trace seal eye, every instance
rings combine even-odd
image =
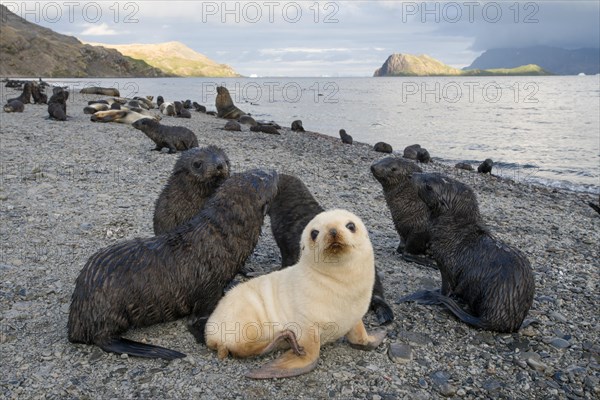
[[[314,242],[315,241],[319,233],[319,231],[317,230],[312,230],[310,236],[311,234],[311,238]]]
[[[349,222],[346,226],[346,228],[352,232],[353,233],[357,232],[356,231],[356,227],[354,223],[353,222]]]
[[[196,169],[200,169],[202,166],[202,162],[200,161],[196,161],[193,163],[193,167]]]

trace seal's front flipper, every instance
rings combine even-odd
[[[387,331],[384,329],[378,331],[370,335],[367,332],[362,321],[360,321],[345,335],[351,347],[362,350],[374,350],[382,343],[384,339],[387,335]]]
[[[97,345],[107,352],[112,352],[120,354],[126,354],[139,357],[150,358],[159,358],[167,360],[172,360],[178,358],[183,358],[187,356],[185,354],[158,346],[137,342],[122,338],[112,338],[105,342]]]
[[[394,314],[391,308],[383,298],[374,295],[371,300],[370,308],[375,312],[378,321],[380,325],[384,325],[388,324],[392,322],[394,318]]]
[[[440,289],[431,290],[423,289],[415,292],[415,293],[401,297],[395,302],[398,304],[405,302],[410,302],[414,301],[420,304],[433,305],[437,305],[442,304],[438,296],[440,293]]]
[[[318,362],[320,350],[320,338],[318,333],[314,335],[308,332],[303,332],[300,340],[296,342],[304,355],[298,355],[296,349],[290,349],[278,358],[266,364],[258,369],[249,371],[245,376],[254,379],[262,379],[281,378],[297,376],[309,372],[315,368]]]
[[[194,337],[198,343],[202,344],[206,344],[205,335],[206,325],[209,317],[200,317],[194,321],[190,321],[187,326],[188,330]]]

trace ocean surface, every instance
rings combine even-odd
[[[373,144],[379,141],[388,142],[399,154],[408,145],[418,143],[427,149],[433,158],[448,164],[464,161],[477,165],[486,158],[494,159],[494,173],[516,180],[590,193],[600,194],[600,76],[512,77],[342,78],[187,78],[56,80],[47,81],[71,86],[75,93],[85,86],[110,86],[119,88],[122,96],[161,95],[168,101],[191,99],[213,111],[217,85],[227,86],[237,106],[257,119],[272,120],[288,127],[294,119],[302,119],[305,129],[338,137],[338,132],[342,127],[357,141]]]

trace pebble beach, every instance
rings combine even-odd
[[[372,177],[369,167],[374,161],[387,157],[366,144],[343,145],[339,139],[312,132],[293,132],[288,128],[292,121],[276,121],[284,127],[277,136],[251,131],[244,125],[242,133],[222,130],[227,121],[192,110],[191,120],[163,116],[162,124],[185,126],[195,132],[201,146],[218,145],[228,153],[234,173],[252,168],[268,168],[300,177],[324,208],[346,208],[361,217],[369,230],[387,299],[395,314],[384,343],[371,353],[354,349],[342,340],[322,347],[317,369],[296,378],[256,381],[242,375],[278,355],[219,361],[216,353],[195,342],[183,319],[125,333],[125,337],[181,351],[189,357],[168,362],[108,354],[94,346],[71,344],[67,339],[68,310],[76,278],[89,257],[98,250],[122,240],[152,236],[153,206],[179,155],[152,151],[154,143],[131,125],[93,122],[82,112],[88,100],[104,97],[72,93],[67,103],[68,122],[47,120],[47,106],[27,104],[23,113],[0,113],[0,397],[7,399],[125,399],[136,398],[269,399],[429,399],[433,398],[570,399],[596,399],[600,397],[600,215],[586,203],[599,201],[597,196],[551,188],[460,170],[435,162],[422,166],[426,172],[443,172],[471,186],[477,194],[481,214],[496,237],[524,251],[534,270],[536,292],[527,327],[509,335],[470,328],[440,307],[394,302],[398,298],[424,287],[433,288],[441,286],[439,271],[403,261],[396,251],[399,241],[379,183]],[[259,273],[279,269],[280,255],[266,216],[261,238],[247,265]],[[379,329],[374,313],[369,312],[364,319],[367,329]]]

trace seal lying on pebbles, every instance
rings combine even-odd
[[[120,93],[118,89],[113,88],[99,87],[88,87],[80,90],[81,95],[82,94],[94,94],[110,96],[120,97]]]
[[[491,159],[486,159],[479,165],[477,170],[479,174],[480,173],[486,174],[487,173],[491,174],[493,165],[493,160]]]
[[[182,102],[176,101],[172,104],[174,104],[175,110],[175,116],[179,118],[191,118],[191,113],[184,107]]]
[[[371,166],[371,173],[382,186],[387,205],[390,211],[395,228],[400,238],[400,243],[397,249],[398,253],[401,253],[404,260],[417,263],[435,268],[431,259],[423,256],[426,252],[429,239],[428,227],[430,222],[430,210],[418,195],[410,180],[412,174],[422,172],[421,168],[413,162],[394,157],[388,157],[375,162]]]
[[[21,101],[17,100],[12,100],[5,105],[4,106],[4,111],[8,113],[15,112],[23,112],[24,110],[24,105]]]
[[[93,114],[99,111],[106,111],[110,109],[110,107],[108,104],[100,103],[93,103],[86,106],[83,110],[84,114]]]
[[[194,132],[187,128],[182,126],[169,126],[160,124],[158,121],[146,118],[134,122],[131,126],[142,131],[157,145],[153,150],[160,151],[165,147],[169,148],[169,153],[174,153],[178,151],[187,150],[194,147],[198,147],[198,141]]]
[[[258,124],[258,122],[253,118],[249,115],[243,115],[238,119],[237,123],[238,122],[241,124],[252,126],[257,126]]]
[[[280,132],[278,131],[276,126],[269,124],[258,124],[253,126],[252,127],[251,125],[250,130],[254,132],[260,132],[269,134],[280,135]]]
[[[403,157],[408,159],[417,160],[417,156],[418,152],[421,148],[420,144],[414,144],[409,146],[408,146],[404,149],[403,153]]]
[[[427,149],[423,148],[417,150],[416,160],[422,163],[428,163],[432,160],[431,159],[430,155]]]
[[[198,112],[206,113],[206,107],[194,101],[192,104],[195,110]]]
[[[154,118],[136,111],[122,107],[117,103],[113,103],[110,110],[102,111],[97,111],[91,115],[90,120],[93,122],[112,122],[128,124],[132,125],[136,122],[143,119],[154,120]],[[113,105],[119,107],[119,109],[112,109]],[[137,110],[142,111],[141,108]]]
[[[69,96],[69,92],[64,90],[60,87],[53,87],[53,94],[48,102],[48,109],[49,117],[56,120],[63,121],[67,121],[66,106],[66,102]]]
[[[229,120],[225,125],[223,128],[224,130],[229,131],[241,131],[241,126],[238,122],[233,120]]]
[[[228,90],[228,89],[220,85],[217,89],[217,94],[215,102],[218,117],[228,119],[232,119],[236,120],[246,113],[241,110],[235,106]]]
[[[280,251],[282,260],[282,268],[288,267],[297,263],[300,258],[301,252],[300,244],[302,232],[308,223],[317,215],[324,211],[301,180],[295,176],[280,174],[278,188],[278,192],[269,209],[272,232]],[[385,300],[383,286],[376,270],[375,284],[373,290],[370,308],[376,313],[379,324],[387,324],[395,318],[393,312]]]
[[[200,211],[208,199],[216,190],[230,175],[230,163],[229,159],[223,150],[215,145],[201,148],[194,148],[182,152],[174,167],[171,175],[156,202],[153,223],[155,236],[174,230],[178,226],[190,219]]]
[[[169,102],[163,102],[159,107],[159,111],[163,114],[167,115],[168,116],[175,116],[176,114],[175,106],[173,103]]]
[[[473,171],[474,169],[472,165],[468,163],[464,162],[460,162],[456,164],[455,163],[455,168],[460,169],[462,169],[468,171]]]
[[[468,186],[441,174],[431,173],[427,174],[413,174],[412,181],[419,195],[431,210],[433,220],[430,230],[431,236],[430,245],[431,251],[438,264],[442,279],[441,291],[422,290],[399,299],[399,301],[417,301],[424,304],[442,304],[464,322],[479,328],[501,332],[513,332],[519,329],[532,304],[534,295],[534,277],[528,260],[520,251],[503,243],[492,236],[484,225],[480,216],[476,196]],[[468,304],[470,311],[465,311],[449,296],[456,295]]]
[[[103,249],[91,256],[77,278],[71,303],[68,324],[68,339],[75,343],[95,344],[106,351],[144,357],[171,359],[186,356],[182,353],[149,344],[135,342],[119,337],[126,330],[174,320],[189,315],[193,318],[208,316],[216,306],[226,285],[241,268],[257,244],[263,222],[265,208],[277,191],[277,173],[252,170],[245,173],[236,174],[224,182],[195,217],[172,232],[155,237],[125,241]]]
[[[353,143],[353,139],[351,135],[347,134],[345,130],[344,129],[340,129],[339,134],[342,141],[342,143],[352,145]]]
[[[373,251],[366,227],[356,215],[344,210],[332,210],[320,214],[310,221],[302,233],[302,254],[298,263],[292,267],[255,278],[236,286],[225,295],[209,318],[205,328],[206,343],[209,348],[218,351],[219,358],[224,359],[230,353],[237,357],[247,357],[264,354],[282,345],[291,349],[275,360],[256,370],[249,371],[245,376],[258,379],[290,377],[306,373],[314,369],[318,361],[321,346],[345,336],[352,345],[365,349],[374,349],[381,344],[386,334],[385,330],[369,336],[361,320],[368,308],[375,275]]]

